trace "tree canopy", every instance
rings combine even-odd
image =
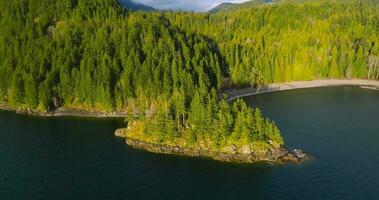
[[[349,0],[341,1],[282,1],[271,4],[253,4],[224,12],[211,13],[171,12],[149,12],[124,10],[115,0],[16,0],[10,2],[0,1],[0,101],[9,105],[43,111],[50,111],[59,107],[101,112],[127,112],[129,124],[138,137],[157,142],[170,143],[175,142],[190,145],[210,145],[216,148],[222,148],[231,144],[284,144],[280,132],[273,122],[263,118],[259,109],[251,109],[241,100],[229,103],[222,99],[218,93],[224,87],[258,86],[276,82],[330,78],[379,78],[376,62],[371,61],[379,55],[379,6],[370,0],[356,1]]]

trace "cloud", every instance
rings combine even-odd
[[[239,3],[247,1],[248,0],[224,0],[226,1],[220,0],[131,0],[134,1],[134,2],[151,6],[157,9],[163,9],[167,10],[168,9],[177,10],[182,9],[180,10],[199,11],[206,11],[219,4],[225,2],[235,3]]]

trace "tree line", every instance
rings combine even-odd
[[[368,72],[369,56],[379,56],[379,10],[377,2],[370,0],[363,0],[357,1],[353,0],[331,1],[324,0],[296,1],[280,1],[276,3],[241,7],[229,11],[212,14],[206,13],[200,14],[184,13],[167,13],[167,17],[177,26],[209,36],[217,42],[228,69],[229,85],[236,87],[247,86],[258,86],[278,82],[284,82],[300,80],[353,78],[370,78]]]
[[[368,74],[368,58],[379,55],[379,17],[378,6],[368,0],[361,3],[354,1],[334,1],[286,2],[267,5],[256,5],[216,14],[183,12],[136,12],[123,10],[115,0],[16,0],[9,2],[0,2],[0,97],[0,101],[12,106],[50,112],[58,107],[103,112],[127,112],[129,125],[134,124],[136,135],[160,142],[180,141],[193,145],[200,145],[206,141],[214,147],[220,148],[230,144],[246,144],[255,143],[282,145],[283,141],[279,130],[273,122],[263,117],[259,109],[251,109],[241,100],[229,103],[222,99],[218,93],[224,87],[260,86],[268,83],[321,78],[366,78]]]

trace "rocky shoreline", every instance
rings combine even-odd
[[[87,111],[83,110],[60,108],[58,108],[54,110],[46,112],[43,112],[27,108],[18,108],[4,104],[0,104],[0,110],[5,110],[14,112],[18,114],[22,114],[29,115],[45,117],[60,117],[64,116],[77,117],[83,117],[104,118],[124,118],[126,115],[126,113],[116,112],[108,112],[110,113],[103,112]]]
[[[127,144],[133,148],[145,150],[154,153],[169,154],[194,157],[200,157],[209,158],[215,160],[227,162],[244,163],[257,163],[261,162],[274,163],[286,163],[290,162],[295,163],[299,163],[311,159],[311,156],[305,153],[301,150],[296,149],[292,151],[288,151],[283,145],[279,148],[273,148],[266,151],[252,151],[250,150],[246,151],[246,149],[242,150],[238,149],[233,145],[230,152],[225,152],[213,151],[209,149],[203,149],[199,148],[195,149],[182,147],[177,145],[176,146],[157,144],[148,143],[134,138],[126,137],[122,128],[115,131],[116,136],[125,138]]]
[[[130,138],[126,138],[123,129],[117,129],[115,133],[116,136],[125,138],[128,145],[138,149],[142,149],[150,152],[157,153],[180,155],[186,156],[210,158],[211,159],[227,162],[248,163],[267,162],[276,163],[293,162],[298,163],[306,160],[310,160],[311,156],[308,155],[301,150],[288,151],[283,145],[279,148],[273,148],[268,151],[253,152],[245,149],[243,151],[232,146],[230,147],[231,151],[225,152],[213,151],[209,149],[200,149],[202,148],[194,149],[186,148],[179,146],[172,146],[157,144],[146,143],[146,142],[136,139]],[[0,110],[6,110],[15,112],[19,114],[23,114],[46,117],[56,117],[63,116],[84,117],[107,118],[122,118],[127,115],[124,113],[119,113],[115,112],[109,113],[85,111],[81,110],[71,110],[63,108],[59,108],[48,112],[41,112],[25,108],[17,108],[4,104],[0,104]]]
[[[276,83],[265,86],[258,88],[248,87],[250,88],[236,89],[238,88],[230,89],[226,89],[221,92],[224,93],[228,96],[228,101],[243,97],[250,96],[267,93],[289,90],[311,88],[320,87],[343,86],[358,86],[364,89],[379,90],[379,81],[375,80],[353,79],[350,80],[346,79],[337,80],[335,79],[330,79],[328,80],[297,81],[286,83]],[[77,117],[83,117],[106,118],[121,118],[126,117],[126,113],[120,112],[110,112],[94,111],[75,109],[70,109],[62,107],[58,107],[52,110],[45,112],[40,111],[27,108],[23,108],[11,106],[6,103],[0,103],[0,110],[6,110],[15,112],[19,114],[24,114],[37,116],[50,117],[70,116]]]

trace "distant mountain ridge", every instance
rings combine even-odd
[[[226,10],[230,8],[234,7],[239,4],[233,3],[221,3],[210,10],[207,12],[214,13],[221,11]]]
[[[252,0],[242,3],[231,3],[225,2],[218,5],[208,11],[210,13],[215,13],[229,10],[245,6],[253,4],[258,4],[269,3],[274,2],[271,0]]]
[[[152,7],[141,4],[135,2],[131,0],[118,0],[118,1],[124,8],[132,10],[138,10],[151,11],[156,10]]]

